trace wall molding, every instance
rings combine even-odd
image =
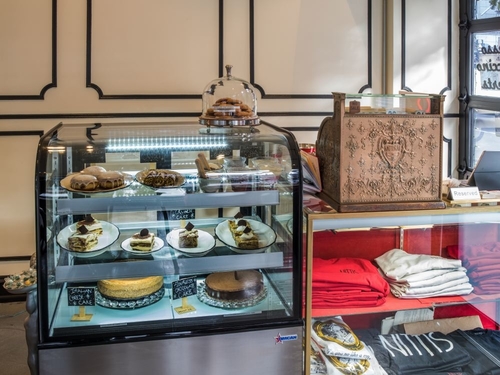
[[[256,82],[255,73],[255,36],[254,38],[255,30],[255,0],[249,0],[250,9],[249,13],[250,21],[250,82],[255,88],[259,90],[263,99],[332,99],[332,94],[272,94],[266,93],[264,87]],[[361,94],[364,90],[372,88],[372,43],[373,26],[372,19],[372,0],[367,0],[368,11],[367,12],[367,23],[368,43],[367,47],[368,59],[367,63],[368,75],[367,73],[368,82],[357,91]]]
[[[92,81],[92,10],[93,0],[87,0],[87,19],[86,42],[86,87],[94,89],[98,94],[99,100],[117,100],[146,100],[169,99],[194,99],[198,100],[202,98],[202,94],[128,94],[105,94],[98,84]],[[223,26],[224,22],[224,0],[219,0],[219,15],[218,23],[219,27],[218,36],[218,65],[219,77],[223,76],[223,35],[224,31]]]
[[[44,100],[45,94],[49,89],[57,87],[57,0],[52,0],[52,22],[51,43],[51,47],[52,65],[51,69],[52,81],[43,87],[38,95],[0,95],[0,100]]]

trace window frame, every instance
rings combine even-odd
[[[467,0],[460,0],[460,16],[459,27],[460,31],[459,52],[459,69],[460,91],[458,99],[460,103],[459,134],[459,142],[458,147],[459,157],[457,170],[459,174],[459,178],[464,178],[474,169],[473,135],[474,137],[473,110],[477,109],[494,111],[496,112],[500,111],[500,97],[492,97],[477,95],[472,95],[474,82],[474,67],[472,62],[473,46],[473,35],[477,33],[495,31],[500,31],[500,16],[496,17],[481,19],[473,19],[474,5],[475,1]]]

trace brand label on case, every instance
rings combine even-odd
[[[296,334],[290,335],[286,335],[282,336],[282,335],[278,333],[278,334],[275,338],[275,344],[281,343],[281,344],[286,341],[293,341],[298,339],[298,335]]]

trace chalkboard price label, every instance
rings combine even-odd
[[[68,306],[95,306],[95,287],[67,287],[68,302]]]
[[[173,300],[197,294],[196,276],[182,279],[172,282],[172,298]]]
[[[168,219],[171,220],[186,220],[195,219],[195,210],[191,209],[181,209],[179,210],[169,210],[168,213]]]

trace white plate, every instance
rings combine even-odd
[[[23,288],[13,289],[6,288],[4,283],[4,289],[10,293],[13,294],[24,294],[29,292],[37,288],[37,284],[33,284],[29,286]]]
[[[123,174],[124,180],[124,184],[118,187],[108,189],[104,189],[99,187],[94,190],[83,190],[75,189],[71,188],[71,179],[76,175],[80,173],[74,173],[70,174],[60,181],[60,186],[69,191],[76,192],[84,194],[92,194],[99,193],[110,192],[122,189],[129,186],[134,180],[134,177],[126,173],[119,172]]]
[[[184,229],[174,229],[167,234],[166,238],[169,245],[176,250],[190,256],[201,256],[205,255],[215,247],[216,242],[214,237],[210,234],[202,230],[198,230],[198,246],[193,248],[183,248],[179,247],[179,232]]]
[[[100,221],[103,229],[103,233],[98,236],[98,244],[94,248],[89,251],[81,252],[74,251],[69,248],[68,243],[68,239],[72,234],[76,232],[76,223],[68,226],[63,229],[58,233],[57,238],[57,242],[61,248],[69,252],[74,256],[84,258],[97,256],[105,252],[107,247],[113,244],[118,238],[120,233],[118,228],[113,224],[104,221]]]
[[[276,241],[277,236],[274,230],[266,224],[252,219],[242,218],[249,223],[255,233],[259,238],[259,248],[250,250],[238,248],[234,240],[228,224],[228,220],[219,223],[215,229],[215,233],[218,239],[230,248],[234,252],[245,254],[249,254],[259,252],[263,252]]]
[[[130,253],[137,255],[147,255],[154,252],[158,251],[164,247],[164,241],[160,238],[156,236],[155,235],[153,248],[149,251],[146,251],[134,250],[130,245],[131,238],[124,240],[121,244],[122,249]]]

